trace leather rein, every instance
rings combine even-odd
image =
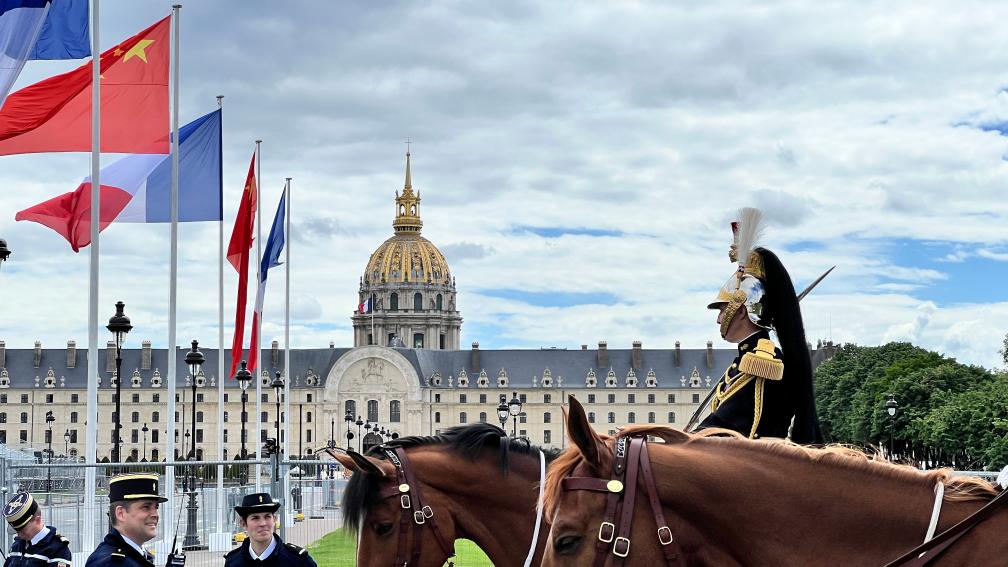
[[[593,567],[603,567],[609,560],[614,567],[622,566],[630,552],[632,523],[638,490],[638,478],[642,481],[657,527],[657,537],[667,566],[680,565],[680,555],[677,543],[664,518],[648,454],[646,436],[619,436],[615,443],[611,479],[592,477],[566,477],[561,482],[562,490],[588,490],[607,494],[605,510],[595,543],[596,554]]]
[[[400,447],[383,449],[390,462],[395,466],[397,473],[396,484],[387,486],[379,491],[379,497],[384,498],[399,497],[401,512],[399,526],[398,544],[395,563],[396,567],[414,565],[419,561],[422,549],[422,531],[425,525],[430,526],[438,544],[449,560],[455,556],[454,545],[445,538],[437,524],[434,512],[430,506],[424,503],[420,490],[420,485],[409,467],[405,452]],[[414,533],[412,549],[408,550],[407,534],[410,530],[412,524]]]

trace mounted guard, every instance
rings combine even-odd
[[[762,233],[762,214],[758,209],[744,208],[739,211],[738,220],[732,223],[734,239],[728,256],[738,267],[707,308],[719,310],[718,321],[723,339],[738,344],[738,355],[719,381],[711,395],[711,414],[699,424],[698,430],[713,427],[730,429],[750,438],[769,437],[788,437],[798,444],[822,443],[813,393],[812,367],[797,295],[788,272],[774,253],[756,245]],[[771,338],[771,330],[776,336],[780,346]]]

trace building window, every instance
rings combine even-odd
[[[310,429],[306,431],[307,437],[307,442],[311,443],[312,441],[312,430]]]
[[[71,400],[70,400],[72,404],[76,404],[79,403],[79,395],[77,394],[71,394]],[[4,396],[3,402],[6,403],[6,396]]]
[[[551,431],[549,430],[545,430],[543,434],[543,440],[544,444],[551,444]]]
[[[608,415],[608,423],[615,423],[615,413],[613,412],[609,412]]]
[[[27,443],[28,435],[28,434],[27,430],[20,430],[19,436],[19,440],[21,444]]]
[[[198,423],[203,423],[204,421],[204,414],[202,411],[198,411],[196,415],[196,419]]]
[[[675,412],[669,412],[668,415],[668,423],[670,424],[674,424],[676,420],[676,417]]]
[[[668,398],[667,396],[668,401],[667,403],[671,404],[676,403],[676,401],[675,394],[668,394]]]
[[[480,412],[480,414],[479,419],[481,423],[486,423],[487,421],[487,416],[486,412]]]
[[[228,430],[224,428],[223,433],[223,442],[226,443],[228,442]],[[227,459],[226,454],[226,448],[225,451],[225,460]]]
[[[156,393],[152,395],[152,403],[156,403],[154,404],[160,403],[160,394]],[[225,394],[225,402],[227,401],[227,397],[226,399],[227,394]]]
[[[268,416],[268,412],[263,411],[262,413],[261,411],[261,423],[269,423]]]
[[[588,419],[589,423],[595,423],[595,413],[593,412],[589,412],[588,415]]]
[[[306,415],[306,422],[310,423],[312,420],[312,413],[310,410]]]
[[[198,443],[202,443],[204,438],[204,430],[202,429],[197,429],[196,434],[196,442]]]
[[[200,403],[204,402],[204,394],[200,393],[198,393],[197,396],[197,402]]]
[[[635,394],[631,394],[628,394],[628,403],[635,403]]]
[[[551,395],[549,394],[544,394],[544,403],[546,404],[550,404],[551,402]]]
[[[314,396],[310,393],[309,393],[307,394],[306,395],[306,403],[312,403],[313,397]]]
[[[377,422],[379,418],[378,415],[378,400],[369,400],[367,403],[367,420],[373,423]]]
[[[434,417],[434,422],[436,423],[440,423],[441,421],[441,416],[440,412],[435,412]]]
[[[28,423],[28,413],[26,412],[21,412],[20,417],[20,423],[24,424]]]
[[[0,394],[0,403],[5,404],[7,403],[7,396],[6,394],[2,394],[1,396]],[[76,397],[76,393],[72,396]],[[73,401],[76,403],[76,400]]]
[[[135,429],[134,429],[132,430],[131,431],[131,443],[136,444],[139,442],[139,431]]]
[[[5,444],[7,443],[7,439],[6,430],[0,430],[0,444]]]
[[[467,423],[467,417],[466,412],[460,412],[459,417],[459,423],[463,424]]]
[[[394,292],[390,294],[389,307],[389,311],[398,311],[398,294]]]
[[[608,394],[608,402],[609,404],[613,404],[616,403],[615,400],[615,394]]]
[[[7,415],[4,411],[3,413],[0,413],[0,423],[7,423]]]
[[[261,396],[261,403],[268,403],[268,394],[266,393],[262,393]]]
[[[138,404],[139,402],[140,404],[140,395],[138,394],[133,394],[132,397],[132,403]]]
[[[441,394],[439,393],[435,393],[434,396],[435,399],[435,403],[440,403],[441,401]]]
[[[390,417],[389,421],[393,423],[397,423],[401,421],[401,402],[398,400],[392,400],[390,403]]]
[[[651,404],[655,403],[656,397],[655,399],[655,394],[648,394],[648,403]]]
[[[545,412],[543,418],[543,423],[551,423],[551,413],[549,412]]]
[[[700,395],[698,394],[692,394],[692,403],[697,404],[701,403],[700,402]]]
[[[158,443],[159,441],[159,431],[156,429],[152,429],[151,432],[151,439],[152,443]]]
[[[179,423],[179,413],[177,410],[174,414],[174,421],[175,423]]]
[[[443,308],[443,302],[442,295],[437,293],[435,302],[436,304],[436,310],[440,312]]]
[[[648,423],[652,423],[650,424],[656,423],[656,416],[655,412],[649,412],[648,415]]]
[[[479,399],[481,404],[485,404],[487,402],[487,398],[486,394],[480,394],[480,395]]]
[[[29,398],[28,394],[22,394],[21,397],[21,402],[22,404],[26,404],[29,403]]]
[[[71,412],[70,417],[70,422],[73,423],[77,423],[78,421],[78,413],[76,412]]]
[[[527,395],[525,394],[521,394],[520,393],[519,398],[522,403],[523,404],[527,403]]]
[[[155,423],[159,422],[159,412],[155,410],[152,414],[151,422]]]
[[[444,334],[440,334],[439,337],[439,347],[441,350],[445,350],[446,346],[446,337]]]
[[[267,438],[268,434],[267,430],[262,428],[260,436],[260,442],[265,442]]]
[[[54,398],[53,394],[46,394],[45,403],[49,404],[53,403],[53,398]]]
[[[345,408],[344,413],[348,413],[353,416],[357,416],[356,403],[354,400],[346,400],[344,406]]]
[[[519,416],[519,423],[523,424],[527,423],[527,413],[523,411]]]
[[[424,348],[424,333],[414,333],[413,338],[413,348],[419,349]]]
[[[418,292],[414,294],[413,307],[414,311],[423,311],[423,301],[422,294]]]
[[[132,412],[131,415],[131,422],[134,423],[139,423],[139,412]]]
[[[595,403],[596,401],[595,394],[589,394],[588,397],[588,403]]]
[[[467,403],[467,395],[463,393],[464,394],[459,394],[459,403]]]
[[[634,423],[636,422],[635,413],[636,412],[629,412],[628,415],[628,423]]]

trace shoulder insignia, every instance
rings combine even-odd
[[[739,371],[769,380],[779,380],[783,377],[784,363],[776,355],[776,347],[770,339],[760,339],[755,349],[742,355],[739,364]]]
[[[306,553],[306,550],[303,548],[291,543],[285,543],[285,546],[289,548],[292,551],[300,555]]]

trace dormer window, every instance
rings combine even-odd
[[[49,367],[47,371],[45,380],[44,384],[45,388],[54,388],[56,384],[56,380],[54,371],[52,367]]]
[[[489,384],[488,376],[485,369],[480,371],[477,384],[481,388],[488,388]]]
[[[548,367],[544,370],[541,383],[542,387],[552,387],[552,375],[550,370]]]
[[[137,388],[141,387],[141,377],[139,369],[135,369],[132,374],[131,379],[131,388]]]
[[[657,381],[656,374],[652,368],[647,374],[645,382],[647,388],[653,388],[657,387]]]
[[[195,382],[197,387],[205,387],[206,383],[206,379],[204,371],[201,368],[197,374]]]
[[[605,382],[605,386],[608,388],[612,388],[616,387],[616,376],[614,371],[611,367],[607,374]]]
[[[508,387],[509,380],[506,372],[503,367],[498,374],[498,380],[497,384],[499,388],[504,388]]]
[[[589,369],[588,373],[587,373],[585,382],[587,387],[591,388],[595,388],[597,385],[597,378],[596,374],[593,369]]]
[[[313,370],[309,368],[306,377],[305,382],[307,386],[313,387],[318,385],[319,381],[319,377],[315,374]]]
[[[151,379],[151,386],[155,388],[161,387],[162,383],[161,375],[158,369],[155,369],[153,375]]]
[[[431,377],[430,381],[431,385],[436,387],[440,387],[442,382],[442,377],[440,372],[435,372]]]
[[[633,369],[634,368],[630,368],[626,376],[625,382],[627,388],[633,388],[637,387],[637,383],[638,381],[635,373]]]
[[[0,370],[0,388],[10,388],[10,380],[8,371],[4,368]]]
[[[468,387],[468,375],[464,367],[460,372],[458,376],[458,387]]]
[[[701,387],[701,380],[700,375],[697,368],[695,366],[691,374],[689,380],[689,387]]]

